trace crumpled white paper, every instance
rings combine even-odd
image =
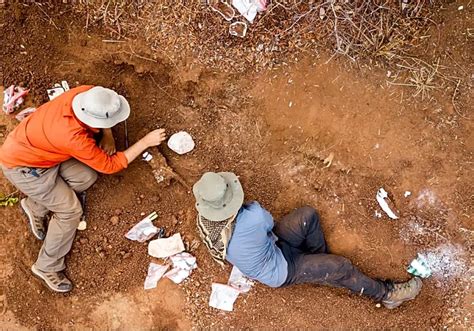
[[[158,217],[156,212],[153,212],[129,230],[129,232],[124,236],[128,239],[140,242],[144,242],[150,239],[158,233],[159,229],[153,225],[152,221]]]
[[[390,218],[394,219],[398,219],[398,217],[390,208],[385,200],[385,198],[388,198],[388,193],[382,188],[380,188],[377,193],[376,198],[377,201],[382,209]]]
[[[165,273],[169,267],[168,265],[161,265],[154,263],[150,263],[147,276],[145,280],[144,287],[144,289],[149,289],[156,288],[158,282],[162,277]]]
[[[180,132],[174,134],[169,138],[168,143],[167,142],[169,148],[178,154],[182,155],[183,154],[187,153],[193,150],[195,146],[195,144],[190,134],[184,131],[180,131]]]
[[[185,249],[180,233],[177,233],[172,236],[167,238],[162,238],[151,241],[148,246],[148,254],[154,257],[159,258],[164,258],[169,257],[176,254],[184,251]]]
[[[209,304],[212,307],[226,311],[233,311],[233,305],[238,296],[240,291],[231,286],[217,283],[212,283],[212,292],[210,297]]]
[[[241,292],[241,293],[245,293],[249,292],[251,288],[254,284],[254,282],[246,277],[236,266],[233,266],[228,282],[228,286],[229,285],[235,288]]]
[[[27,90],[21,87],[12,85],[10,87],[4,90],[3,109],[4,112],[8,114],[12,113],[17,108],[24,102],[24,97],[28,94],[29,90]]]
[[[179,253],[170,257],[173,264],[173,269],[166,273],[165,276],[171,280],[175,283],[178,284],[185,280],[191,274],[193,270],[197,268],[196,258],[187,252],[182,252],[184,253]]]

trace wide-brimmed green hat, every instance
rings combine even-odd
[[[193,192],[196,199],[196,208],[202,216],[211,221],[223,221],[237,214],[243,203],[244,199],[244,193],[238,178],[234,173],[228,172],[222,172],[218,173],[208,172],[203,175],[199,181],[194,184],[193,188]]]

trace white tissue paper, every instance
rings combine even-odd
[[[167,265],[161,265],[153,263],[150,263],[148,270],[148,272],[144,285],[144,289],[149,289],[156,288],[158,281],[160,280],[167,270],[169,266]]]
[[[184,251],[185,249],[180,233],[177,233],[172,236],[168,238],[162,238],[151,241],[148,246],[148,254],[154,257],[159,258],[165,258],[176,254]]]
[[[233,305],[238,296],[240,291],[230,286],[216,283],[212,283],[212,292],[210,297],[209,304],[212,307],[226,311],[233,311]]]
[[[243,275],[241,271],[235,266],[234,266],[231,272],[230,277],[227,284],[235,288],[241,292],[241,293],[245,293],[249,292],[251,288],[254,284],[254,282]]]

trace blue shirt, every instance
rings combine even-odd
[[[285,282],[288,272],[288,265],[280,249],[275,243],[277,238],[272,231],[274,224],[272,215],[266,210],[260,206],[258,202],[254,202],[242,206],[236,218],[236,224],[227,249],[226,260],[237,267],[242,273],[248,277],[271,287],[279,287]]]

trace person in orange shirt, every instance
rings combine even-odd
[[[112,90],[98,86],[80,86],[66,92],[41,106],[31,115],[22,121],[8,136],[0,149],[0,163],[5,177],[28,197],[19,202],[26,215],[32,232],[37,239],[44,241],[36,261],[31,268],[34,275],[43,280],[48,287],[57,292],[69,292],[73,287],[71,281],[63,274],[66,267],[64,260],[71,248],[75,234],[83,212],[78,195],[88,189],[97,180],[97,172],[108,174],[116,173],[124,169],[148,148],[158,145],[166,139],[164,129],[158,129],[150,132],[125,151],[116,152],[111,127],[127,119],[130,113],[130,106],[126,99]],[[102,132],[102,137],[98,144],[93,136]],[[46,228],[46,215],[53,213]]]

